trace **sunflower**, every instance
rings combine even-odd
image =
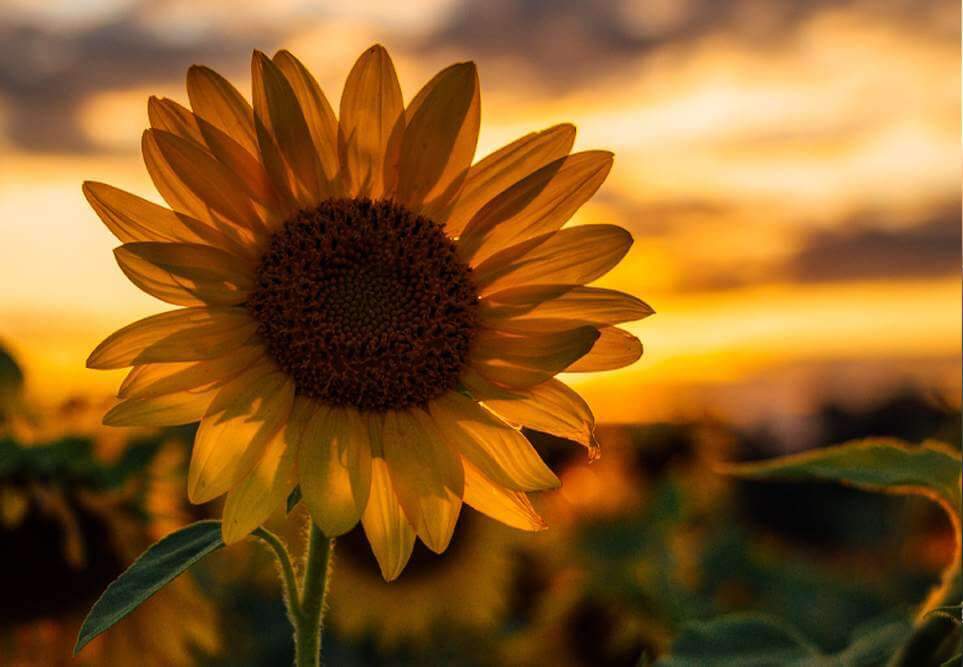
[[[545,527],[524,494],[560,485],[519,429],[522,424],[577,441],[595,453],[594,419],[584,400],[554,377],[557,373],[607,370],[633,363],[643,351],[636,337],[614,325],[652,314],[646,303],[620,292],[585,286],[617,265],[632,244],[629,232],[607,223],[561,228],[601,184],[613,164],[610,152],[571,153],[575,129],[568,124],[525,135],[472,165],[480,123],[479,83],[474,63],[458,63],[439,72],[405,105],[391,59],[380,45],[363,52],[346,79],[338,119],[312,75],[287,51],[252,56],[253,106],[226,80],[208,68],[193,66],[186,75],[191,111],[168,99],[151,98],[142,147],[147,170],[170,210],[101,183],[84,183],[87,200],[121,242],[115,257],[126,276],[143,291],[180,307],[139,321],[112,334],[91,353],[87,366],[100,369],[132,367],[105,422],[112,425],[199,423],[189,474],[188,496],[198,504],[226,495],[223,523],[224,542],[236,543],[264,521],[298,484],[316,525],[328,536],[341,535],[360,521],[386,580],[399,576],[417,538],[438,554],[446,549],[463,503],[512,526],[533,531]]]

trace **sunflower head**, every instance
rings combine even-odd
[[[406,105],[390,58],[380,45],[363,53],[348,75],[337,116],[309,70],[288,52],[252,57],[252,103],[217,73],[196,65],[187,74],[188,109],[171,100],[152,98],[142,148],[147,169],[169,209],[103,184],[86,182],[83,189],[92,206],[123,244],[114,252],[124,274],[144,291],[181,308],[143,319],[109,336],[87,360],[92,368],[133,367],[104,423],[119,425],[199,423],[187,489],[194,503],[225,495],[224,541],[235,543],[264,521],[298,485],[315,523],[329,536],[344,534],[361,521],[386,580],[399,576],[418,536],[433,552],[445,551],[464,502],[513,527],[536,531],[544,527],[525,494],[558,486],[558,480],[520,431],[522,425],[579,442],[595,454],[594,419],[586,403],[554,375],[619,368],[637,360],[642,348],[635,336],[615,326],[653,313],[645,303],[621,292],[586,286],[619,263],[631,244],[630,234],[615,225],[563,226],[600,186],[613,162],[605,151],[571,153],[575,128],[563,124],[522,137],[474,163],[480,121],[479,79],[473,63],[458,63],[439,72]]]

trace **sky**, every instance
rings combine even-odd
[[[598,283],[630,292],[649,302],[658,314],[629,327],[645,344],[644,358],[628,369],[568,379],[590,399],[601,421],[631,421],[714,414],[747,421],[804,414],[829,397],[858,403],[907,384],[958,404],[960,380],[960,4],[946,0],[648,0],[554,1],[460,0],[239,3],[235,1],[0,0],[0,339],[24,361],[33,395],[51,401],[77,394],[107,394],[121,376],[84,369],[84,360],[95,344],[122,324],[166,308],[124,280],[110,250],[117,244],[86,204],[79,187],[85,179],[103,181],[158,201],[138,154],[149,94],[185,101],[184,74],[192,63],[208,64],[248,91],[251,50],[290,49],[312,69],[335,107],[351,63],[371,43],[384,43],[395,61],[406,100],[437,70],[459,59],[477,62],[482,88],[482,128],[477,158],[529,131],[568,121],[578,126],[576,149],[609,149],[617,156],[608,181],[571,223],[613,222],[629,228],[636,241],[624,263]]]

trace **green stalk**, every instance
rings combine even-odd
[[[306,556],[298,616],[296,620],[295,642],[297,667],[320,667],[321,642],[323,629],[323,617],[333,561],[334,540],[326,538],[311,520],[309,543]]]

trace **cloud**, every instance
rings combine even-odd
[[[917,224],[906,228],[892,229],[871,226],[866,219],[856,219],[831,231],[821,231],[812,235],[787,266],[789,275],[795,280],[802,282],[817,282],[866,279],[903,279],[926,278],[955,274],[960,271],[961,234],[959,201],[934,211]]]
[[[16,14],[0,21],[0,98],[4,103],[5,140],[17,148],[30,151],[82,152],[95,149],[77,123],[77,110],[86,99],[102,91],[181,80],[187,67],[195,62],[204,62],[214,66],[244,62],[252,46],[275,42],[278,35],[270,30],[261,31],[256,37],[242,34],[208,34],[186,41],[166,38],[163,33],[152,30],[132,12],[110,18],[105,22],[68,31],[24,21],[17,22]]]

